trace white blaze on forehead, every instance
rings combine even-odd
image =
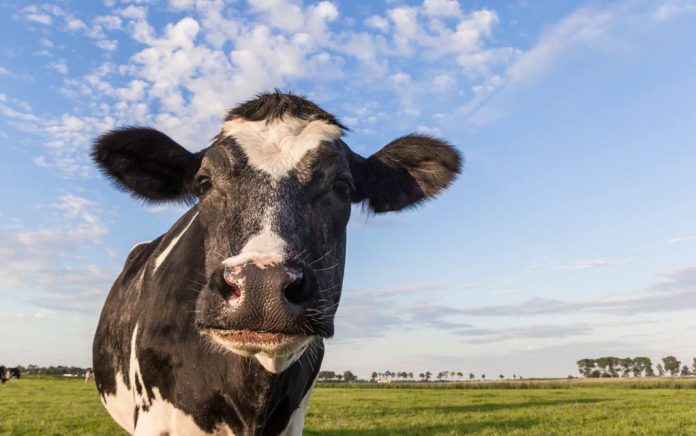
[[[268,121],[249,121],[239,118],[235,118],[224,123],[222,130],[222,136],[233,136],[239,146],[244,150],[250,165],[263,171],[275,178],[279,178],[285,175],[299,163],[308,151],[316,148],[324,141],[333,142],[341,136],[342,132],[340,127],[322,120],[305,120],[294,117],[288,116],[278,120]]]
[[[197,211],[193,217],[184,229],[174,238],[170,242],[166,248],[159,254],[155,260],[155,266],[153,272],[155,272],[161,265],[170,253],[171,251],[183,235],[189,228],[194,221],[198,214]]]

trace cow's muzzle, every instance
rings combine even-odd
[[[320,316],[326,300],[321,298],[316,278],[312,269],[302,263],[274,262],[263,262],[256,259],[233,265],[223,265],[212,273],[208,285],[198,298],[196,322],[202,330],[216,331],[237,344],[248,344],[250,349],[258,348],[259,343],[265,348],[287,348],[285,344],[294,344],[298,337],[322,336],[327,337],[333,335],[333,324],[328,317]]]

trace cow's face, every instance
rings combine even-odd
[[[273,372],[282,371],[298,358],[316,338],[333,336],[333,321],[341,293],[345,255],[346,228],[353,202],[365,201],[374,212],[396,211],[434,196],[451,182],[460,169],[460,157],[450,145],[429,137],[413,135],[397,139],[366,160],[352,152],[340,138],[344,129],[333,116],[301,97],[275,93],[263,95],[232,110],[212,145],[197,154],[190,153],[161,133],[151,129],[128,128],[107,133],[96,142],[93,155],[98,164],[122,187],[139,197],[154,201],[197,199],[195,216],[204,232],[205,283],[196,301],[196,326],[206,340],[234,353],[256,357],[265,368]]]

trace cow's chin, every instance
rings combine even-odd
[[[255,357],[268,372],[279,373],[285,370],[303,355],[315,336],[300,335],[242,330],[204,329],[203,333],[214,341],[213,342],[226,350],[245,357]]]

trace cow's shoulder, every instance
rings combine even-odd
[[[124,272],[132,269],[139,270],[146,265],[147,262],[160,244],[165,235],[161,235],[161,236],[151,241],[145,241],[134,245],[130,250],[126,258],[124,265]]]

